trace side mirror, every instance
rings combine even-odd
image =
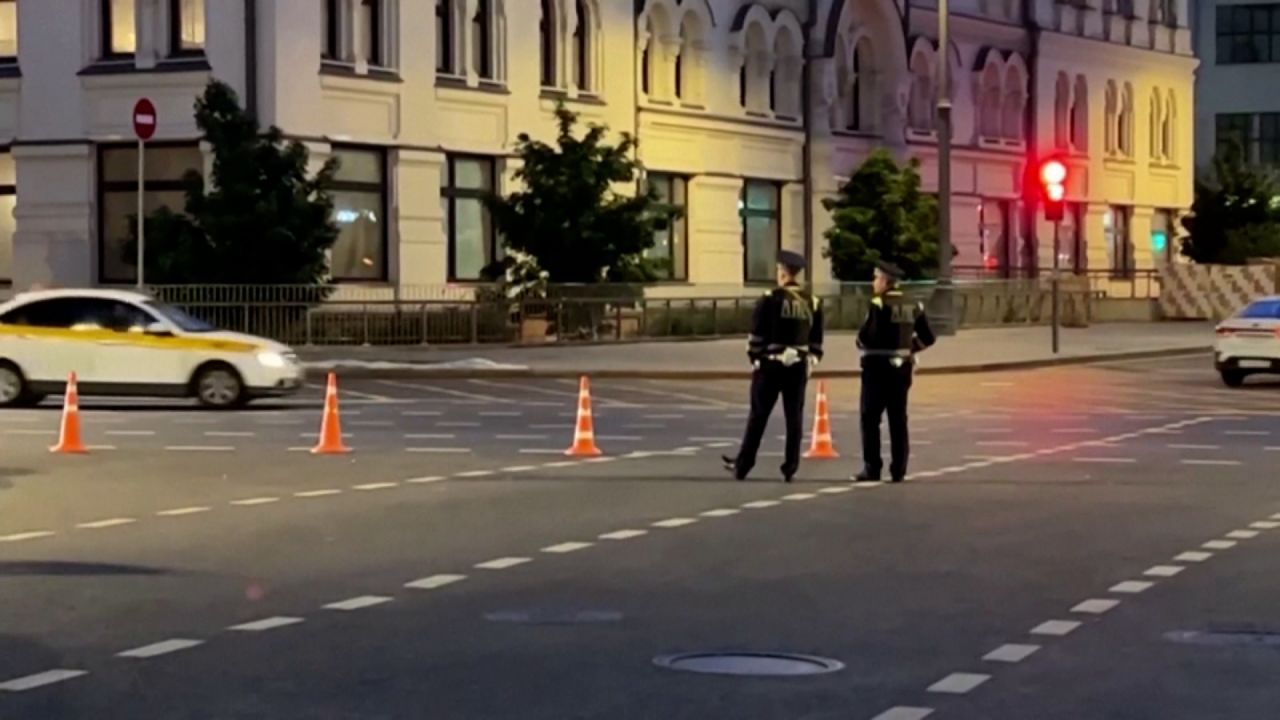
[[[169,327],[162,323],[158,322],[154,322],[147,325],[144,329],[144,334],[155,336],[170,336],[173,334]]]

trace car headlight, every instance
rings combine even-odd
[[[286,361],[283,355],[277,352],[271,351],[258,352],[257,359],[261,365],[268,368],[282,368],[286,366]]]

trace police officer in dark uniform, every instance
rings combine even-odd
[[[821,359],[823,351],[823,320],[820,300],[798,285],[797,278],[806,265],[803,255],[783,250],[778,257],[777,277],[778,287],[766,293],[754,307],[751,333],[748,340],[748,355],[755,369],[752,377],[750,414],[737,458],[723,456],[725,467],[739,480],[744,480],[754,466],[761,441],[778,396],[782,396],[786,425],[785,457],[781,469],[784,480],[790,483],[798,468],[803,428],[803,410],[807,380],[811,367]]]
[[[909,452],[907,406],[909,391],[913,381],[914,355],[934,344],[936,338],[930,326],[922,303],[909,302],[898,287],[904,273],[896,266],[882,261],[876,267],[873,286],[874,294],[868,316],[858,334],[857,344],[862,353],[861,396],[861,429],[864,469],[853,478],[859,481],[877,481],[881,479],[880,425],[882,416],[887,412],[891,444],[890,478],[892,482],[900,482],[906,477]]]

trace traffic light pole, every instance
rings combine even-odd
[[[1052,351],[1055,356],[1059,353],[1060,345],[1060,317],[1059,310],[1060,232],[1061,220],[1053,220],[1053,271],[1051,283],[1052,305]]]

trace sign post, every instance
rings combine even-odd
[[[137,205],[137,286],[140,291],[145,287],[145,207],[144,203],[145,193],[145,143],[154,136],[157,126],[157,113],[154,105],[148,98],[141,98],[135,105],[132,117],[135,134],[138,140]]]

